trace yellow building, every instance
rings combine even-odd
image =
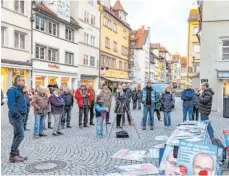
[[[130,82],[129,77],[129,52],[130,38],[129,38],[131,30],[129,26],[126,22],[126,18],[127,14],[124,10],[119,0],[117,0],[114,7],[109,8],[99,3],[99,8],[101,12],[100,38],[100,65],[101,77],[108,82],[111,89],[116,89],[118,83],[125,82]]]
[[[188,20],[188,45],[187,52],[188,50],[187,57],[187,66],[188,70],[187,75],[187,82],[190,83],[191,83],[191,77],[199,73],[200,65],[200,44],[198,40],[197,35],[199,31],[199,22],[200,18],[199,14],[198,9],[191,9],[190,12]]]

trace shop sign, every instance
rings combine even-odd
[[[205,82],[208,82],[208,79],[201,79],[201,84]]]
[[[49,69],[50,68],[54,68],[59,69],[60,67],[58,65],[54,64],[48,64]]]

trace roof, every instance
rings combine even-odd
[[[35,3],[35,7],[36,6],[46,12],[53,15],[57,15],[55,13],[46,6],[41,2],[42,3]]]
[[[164,47],[160,47],[160,50],[158,51],[163,52],[168,52],[166,48]]]
[[[121,0],[117,0],[113,8],[115,10],[119,10],[124,11],[124,9],[120,1]]]
[[[160,43],[153,43],[155,44],[150,44],[150,47],[153,49],[159,49],[160,47]]]
[[[138,49],[142,49],[144,44],[145,44],[149,31],[150,30],[145,30],[145,28],[146,27],[142,26],[143,27],[137,30],[134,30],[133,32],[135,39],[134,37],[135,43],[135,48]]]
[[[200,17],[198,9],[191,9],[190,12],[188,20],[189,22],[194,21],[200,21]]]

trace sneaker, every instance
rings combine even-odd
[[[58,135],[65,135],[61,132],[57,132]]]
[[[170,131],[172,129],[170,125],[168,128]]]
[[[154,130],[154,127],[152,126],[150,126],[150,130]]]
[[[19,155],[17,156],[25,161],[26,160],[28,160],[28,157],[27,156],[25,157]]]
[[[9,162],[12,163],[19,163],[24,162],[24,159],[23,159],[18,156],[10,156],[9,158]]]
[[[129,122],[129,126],[133,126],[134,124],[131,122]]]
[[[35,139],[39,139],[39,136],[35,135],[34,136],[33,138]]]
[[[146,130],[146,126],[142,126],[142,130]]]
[[[60,135],[56,133],[52,133],[53,136],[58,136]]]
[[[44,137],[48,135],[45,134],[43,133],[38,135],[41,137]]]

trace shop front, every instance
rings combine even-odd
[[[85,83],[87,87],[89,84],[92,84],[92,87],[95,89],[93,90],[97,90],[98,84],[98,76],[93,75],[89,75],[83,74],[81,76],[80,82]]]
[[[79,82],[78,73],[78,67],[76,66],[72,66],[63,64],[46,62],[46,61],[33,60],[33,88],[37,88],[39,86],[43,86],[47,87],[49,85],[56,85],[60,88],[61,87],[67,87],[71,89],[76,89],[78,86],[78,80]]]

